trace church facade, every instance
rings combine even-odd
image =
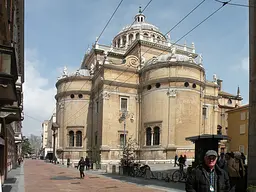
[[[197,55],[194,43],[190,46],[173,43],[168,36],[163,35],[157,27],[145,21],[146,16],[139,12],[135,17],[132,25],[123,28],[114,38],[110,46],[95,43],[91,49],[87,50],[79,70],[74,74],[68,74],[66,68],[56,84],[57,92],[55,97],[57,102],[56,113],[56,122],[59,126],[57,133],[56,153],[61,162],[69,158],[74,161],[87,156],[95,162],[106,163],[119,161],[122,156],[123,146],[130,138],[136,142],[137,148],[137,158],[141,160],[166,161],[174,158],[175,154],[185,154],[189,157],[193,157],[194,145],[184,138],[201,134],[225,134],[227,126],[227,110],[241,105],[242,98],[238,87],[237,94],[233,95],[222,90],[222,81],[214,74],[212,80],[207,80],[202,55]]]

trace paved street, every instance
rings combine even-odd
[[[153,186],[142,186],[139,184],[134,184],[128,181],[121,181],[116,178],[112,179],[102,175],[96,174],[88,174],[82,181],[78,176],[79,172],[71,168],[67,168],[56,165],[50,164],[40,160],[26,160],[24,167],[25,181],[25,192],[31,192],[60,191],[72,192],[73,191],[83,191],[96,192],[101,192],[105,191],[112,192],[116,192],[120,191],[124,192],[133,191],[137,192],[142,191],[144,192],[171,191],[175,192],[177,190],[161,190],[157,189]]]

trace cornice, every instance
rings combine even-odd
[[[90,81],[92,80],[90,76],[70,76],[63,78],[57,81],[55,85],[56,87],[57,88],[60,84],[74,81],[91,80]]]
[[[104,68],[109,69],[113,69],[119,71],[130,72],[137,73],[137,69],[135,68],[129,67],[123,64],[118,65],[110,64],[104,64]]]
[[[195,64],[188,62],[184,61],[186,62],[181,61],[183,62],[178,61],[174,62],[169,61],[166,61],[162,62],[157,62],[154,64],[148,65],[142,68],[139,72],[140,73],[144,73],[148,71],[153,69],[157,69],[166,67],[179,66],[185,66],[190,68],[194,68],[199,70],[203,72],[204,73],[205,73],[205,69],[202,67],[196,64]]]

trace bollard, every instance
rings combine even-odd
[[[146,169],[145,179],[151,179],[151,173],[150,169]]]
[[[93,170],[96,170],[96,163],[93,163]]]
[[[158,180],[162,180],[162,173],[161,172],[157,172],[157,178]]]

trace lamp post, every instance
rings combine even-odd
[[[55,123],[53,123],[52,126],[52,128],[51,128],[53,132],[53,159],[56,165],[56,155],[55,150],[56,152],[55,148],[56,150],[56,130],[60,127]]]

